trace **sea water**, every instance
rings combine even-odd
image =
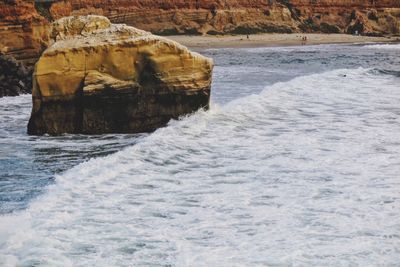
[[[400,46],[384,45],[329,45],[267,48],[215,49],[199,51],[215,60],[213,89],[211,109],[186,116],[150,134],[85,136],[75,135],[32,137],[25,135],[31,107],[31,97],[0,98],[0,266],[399,266],[400,259]]]

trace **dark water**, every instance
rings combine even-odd
[[[400,49],[399,45],[322,45],[298,47],[206,50],[200,52],[215,59],[215,66],[211,110],[176,122],[152,134],[87,136],[31,137],[25,134],[31,106],[30,96],[0,99],[0,214],[0,262],[6,265],[123,266],[132,264],[142,266],[182,266],[325,265],[372,265],[395,266],[400,260],[399,188],[400,158]]]
[[[0,214],[8,213],[26,208],[30,200],[41,194],[47,185],[54,183],[54,175],[62,172],[78,164],[91,158],[103,156],[116,152],[126,146],[135,144],[138,138],[145,135],[104,135],[100,136],[66,135],[59,137],[54,137],[46,136],[40,137],[28,136],[26,133],[27,122],[29,119],[31,107],[31,96],[27,95],[18,97],[9,97],[0,99],[0,208]]]

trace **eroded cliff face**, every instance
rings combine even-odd
[[[73,0],[71,1],[60,1],[53,4],[50,10],[53,17],[57,18],[68,15],[99,14],[106,16],[113,22],[124,23],[160,34],[198,34],[239,33],[276,32],[332,32],[353,33],[356,29],[359,33],[374,34],[395,34],[399,33],[400,4],[399,0],[312,0],[226,0],[222,1],[196,0],[177,0],[171,1],[163,0],[153,1],[149,0],[145,1],[119,0],[115,1],[101,0]]]
[[[110,23],[107,18],[99,16],[65,17],[55,22],[50,35],[55,41],[41,56],[35,67],[33,93],[33,109],[27,133],[39,135],[47,133],[55,135],[65,133],[99,134],[108,133],[130,133],[150,131],[164,125],[171,119],[208,107],[210,97],[211,79],[213,64],[211,60],[189,50],[175,42],[129,26]]]
[[[32,66],[36,61],[40,54],[47,45],[48,39],[48,28],[49,22],[36,11],[35,5],[33,0],[2,0],[0,3],[0,51],[3,52],[28,66]]]
[[[297,20],[300,31],[309,32],[344,33],[357,33],[371,35],[396,34],[400,34],[400,0],[320,0],[316,1],[304,0],[291,0],[290,4],[286,4],[290,10],[293,18]]]
[[[29,64],[34,63],[40,53],[48,44],[47,31],[51,21],[65,16],[94,14],[108,17],[112,23],[123,23],[161,35],[182,34],[243,34],[265,32],[300,32],[357,33],[370,35],[395,34],[400,34],[400,0],[226,0],[211,1],[207,0],[59,0],[46,1],[22,0],[0,0],[0,50],[4,51]]]
[[[35,10],[34,0],[0,0],[0,97],[5,96],[14,96],[23,93],[30,93],[32,88],[32,81],[31,77],[34,65],[43,50],[47,46],[48,38],[48,21]]]
[[[74,1],[61,1],[53,4],[50,10],[52,15],[57,18],[67,15],[76,15],[97,14],[106,16],[114,23],[125,23],[158,34],[163,34],[167,35],[174,34],[239,33],[244,31],[257,32],[291,32],[295,30],[296,26],[293,22],[290,12],[286,6],[279,4],[269,4],[268,1],[254,0],[256,1],[246,0],[207,1],[201,0],[190,0],[186,1],[182,0],[168,1],[164,0],[154,1],[131,1],[127,0],[109,1],[105,0],[89,1]]]

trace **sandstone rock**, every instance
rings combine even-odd
[[[361,34],[370,35],[380,35],[384,34],[395,35],[400,34],[400,0],[394,0],[291,0],[226,0],[222,1],[202,0],[70,0],[45,1],[24,0],[0,0],[0,51],[4,51],[24,64],[33,65],[40,55],[44,48],[48,46],[48,31],[51,20],[73,15],[101,15],[109,18],[112,23],[122,23],[162,35],[185,34],[218,34],[235,33],[240,34],[266,32],[308,32],[351,33],[361,29]],[[353,11],[357,12],[357,18],[351,16]]]
[[[169,120],[194,111],[200,108],[207,108],[209,103],[212,70],[213,64],[211,60],[189,50],[175,42],[126,25],[111,24],[106,18],[98,16],[89,16],[85,17],[69,17],[61,19],[54,24],[52,35],[56,41],[42,55],[36,65],[34,73],[33,100],[33,108],[28,127],[28,133],[38,135],[47,133],[54,135],[65,133],[99,134],[106,133],[129,133],[151,131],[166,124]]]
[[[359,0],[320,0],[316,1],[300,0],[290,0],[290,8],[298,10],[301,15],[299,18],[300,21],[299,28],[304,31],[309,32],[318,32],[318,31],[330,33],[355,33],[356,31],[361,34],[370,35],[377,35],[377,33],[386,34],[398,34],[399,28],[396,23],[400,22],[400,1],[392,0],[371,1]],[[394,20],[390,20],[390,16],[394,17]]]
[[[47,42],[47,32],[48,28],[46,19],[41,16],[36,10],[35,7],[34,0],[0,0],[0,51],[1,51],[15,58],[20,62],[28,66],[33,66]]]

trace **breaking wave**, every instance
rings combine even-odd
[[[389,50],[387,49],[392,50],[396,50],[400,49],[400,44],[374,44],[372,45],[367,45],[363,46],[363,48],[374,49]]]
[[[137,144],[109,156],[92,159],[56,176],[56,183],[48,187],[47,192],[31,203],[28,209],[0,217],[0,261],[6,266],[22,265],[81,266],[218,266],[305,265],[394,265],[400,262],[400,223],[398,213],[400,206],[399,175],[400,169],[400,94],[398,77],[361,68],[337,70],[300,77],[269,86],[260,93],[235,100],[223,106],[214,105],[209,112],[202,111],[178,121],[172,121],[168,126],[140,139]]]

